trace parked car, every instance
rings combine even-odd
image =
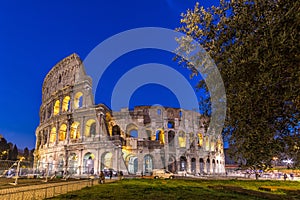
[[[169,178],[167,179],[173,179],[174,178],[174,174],[173,173],[168,171],[164,169],[154,169],[152,173],[152,174],[154,178],[154,179],[163,178],[165,179]]]

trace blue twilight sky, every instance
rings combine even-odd
[[[0,115],[0,132],[8,141],[16,144],[20,148],[28,147],[33,149],[35,145],[35,130],[39,123],[39,108],[41,104],[41,91],[43,80],[50,69],[59,61],[72,53],[76,52],[83,60],[93,48],[106,39],[120,32],[135,28],[153,26],[174,29],[179,26],[180,14],[188,9],[194,7],[196,0],[116,0],[112,1],[94,0],[87,1],[71,0],[54,0],[50,1],[32,0],[0,1],[0,92],[1,96],[0,101],[1,108]],[[96,103],[103,102],[110,106],[109,100],[113,86],[118,78],[131,67],[147,63],[155,62],[180,68],[176,63],[172,61],[173,54],[156,50],[148,51],[138,51],[127,54],[115,61],[105,74],[105,78],[101,79],[100,86],[97,87]],[[157,84],[141,86],[133,95],[129,106],[144,104],[157,104],[178,107],[178,102],[175,95],[165,87]],[[205,7],[218,4],[219,0],[204,0],[199,3]],[[183,74],[188,78],[188,72],[181,69]],[[191,85],[195,85],[196,81],[191,81]]]

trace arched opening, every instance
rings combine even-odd
[[[174,145],[175,141],[174,139],[175,137],[175,132],[173,131],[169,131],[168,134],[168,141],[169,149],[171,147],[175,147],[175,143]]]
[[[149,155],[145,155],[144,158],[144,173],[151,173],[153,170],[153,160],[151,156],[152,155],[147,154]]]
[[[126,128],[126,137],[129,137],[138,138],[138,133],[139,135],[138,131],[138,128],[135,124],[131,123],[132,124],[128,124]]]
[[[217,143],[217,147],[216,151],[221,153],[222,151],[222,143],[220,139],[218,139]]]
[[[70,96],[65,96],[63,100],[62,108],[62,112],[66,112],[70,110]]]
[[[68,159],[68,172],[72,174],[76,174],[76,172],[78,168],[78,157],[75,153],[71,153]]]
[[[64,156],[61,154],[58,159],[58,170],[59,172],[64,171]]]
[[[57,101],[55,102],[53,111],[54,115],[55,115],[59,114],[60,106],[60,101],[59,100],[55,100]]]
[[[196,173],[196,160],[197,159],[193,158],[191,160],[191,171],[192,173]]]
[[[186,146],[186,136],[184,132],[182,131],[180,131],[179,134],[178,139],[179,147],[181,148],[185,148]]]
[[[120,127],[118,125],[114,125],[112,129],[112,135],[115,136],[120,136]]]
[[[206,162],[207,172],[208,173],[210,173],[210,159],[208,158]]]
[[[201,147],[203,146],[203,135],[200,133],[198,133],[198,146]]]
[[[59,141],[64,141],[66,139],[67,129],[67,125],[66,124],[62,124],[60,127],[59,134]]]
[[[129,174],[136,174],[138,170],[138,158],[135,156],[130,156],[129,159],[128,166],[128,170]]]
[[[70,133],[70,138],[72,139],[76,139],[80,138],[80,123],[78,122],[73,122],[71,126]]]
[[[185,156],[181,156],[180,159],[180,171],[186,171],[187,169],[187,160]]]
[[[157,109],[157,115],[161,115],[161,109]]]
[[[147,138],[145,139],[151,140],[152,132],[151,130],[146,130],[146,134]]]
[[[130,137],[137,138],[138,138],[138,130],[134,129],[130,130],[129,133]]]
[[[156,131],[156,140],[161,142],[160,143],[160,144],[164,144],[165,142],[164,131],[161,129],[160,129]]]
[[[96,121],[94,119],[90,119],[86,122],[85,129],[85,136],[88,137],[95,136],[96,134]]]
[[[56,140],[56,129],[54,126],[51,130],[50,135],[50,143],[54,143]]]
[[[89,152],[85,154],[83,160],[84,170],[83,168],[83,173],[88,174],[94,174],[94,161],[95,157],[94,154],[93,154]]]
[[[113,163],[112,154],[111,152],[107,152],[103,154],[101,158],[101,170],[112,168],[113,168]]]
[[[199,163],[200,161],[200,173],[203,174],[204,172],[204,162],[203,158],[200,158]]]
[[[206,136],[205,139],[205,147],[206,151],[209,151],[210,150],[209,146],[210,148],[209,143],[209,137]]]
[[[171,156],[170,158],[169,156],[168,170],[169,171],[173,173],[175,173],[177,168],[176,161],[175,157]]]
[[[213,158],[212,163],[213,174],[215,174],[216,170],[216,163],[214,159]]]
[[[83,96],[82,92],[77,92],[74,97],[74,108],[77,109],[82,107],[83,100]]]
[[[168,121],[167,127],[170,128],[174,128],[175,126],[175,125],[174,121]]]
[[[210,147],[212,148],[209,150],[213,151],[217,150],[215,148],[215,143],[216,145],[214,138],[211,142]]]
[[[54,170],[53,162],[53,158],[51,155],[48,159],[48,164],[47,162],[48,166],[48,175],[52,174],[53,168]]]

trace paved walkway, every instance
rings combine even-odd
[[[25,186],[12,188],[2,189],[0,191],[0,199],[3,200],[31,200],[36,199],[40,200],[41,199],[48,198],[69,192],[79,190],[85,187],[90,187],[98,184],[98,180],[96,179],[94,180],[83,180],[64,182],[48,183],[44,184],[36,185]],[[113,180],[106,180],[106,183],[108,183],[116,181],[116,179],[111,179]]]

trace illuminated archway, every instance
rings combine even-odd
[[[198,133],[198,146],[202,147],[203,145],[203,137],[202,133]]]
[[[90,119],[86,122],[85,129],[85,135],[86,137],[95,136],[96,134],[96,121],[94,119]]]
[[[76,174],[76,172],[78,168],[78,158],[77,154],[73,153],[71,153],[68,159],[68,171],[72,174]]]
[[[65,96],[63,100],[62,107],[62,112],[66,112],[70,110],[70,96]]]
[[[156,140],[161,142],[159,143],[161,144],[165,144],[164,130],[162,129],[158,129],[156,132]]]
[[[54,116],[55,115],[59,114],[60,106],[60,101],[58,100],[57,99],[54,105],[53,112]]]
[[[186,171],[187,169],[187,160],[185,156],[181,156],[180,159],[180,171]]]
[[[181,131],[179,133],[178,139],[179,147],[182,148],[186,147],[186,137],[185,132]]]
[[[67,129],[67,125],[66,124],[62,124],[60,127],[59,132],[59,141],[64,141],[66,139]]]
[[[133,155],[130,155],[127,157],[128,161],[128,173],[131,174],[136,174],[138,170],[138,159],[137,157]]]
[[[152,156],[148,154],[149,155],[145,155],[144,158],[144,171],[145,173],[149,173],[152,172],[153,168],[153,161]]]
[[[54,126],[51,130],[50,135],[50,143],[54,143],[56,140],[56,129]]]
[[[73,122],[71,126],[70,133],[70,138],[72,139],[76,139],[80,138],[80,123],[78,122]]]
[[[61,154],[58,159],[58,171],[63,171],[64,169],[63,170],[64,166],[64,156]]]
[[[111,152],[107,152],[103,154],[102,153],[101,160],[101,170],[112,168],[113,168],[113,161],[112,156],[113,156]]]
[[[85,154],[83,160],[84,170],[83,168],[83,173],[88,174],[94,174],[95,170],[94,169],[94,161],[95,157],[93,153],[88,152],[88,153]]]
[[[74,108],[77,109],[82,107],[83,97],[83,93],[81,92],[77,92],[74,97]]]

